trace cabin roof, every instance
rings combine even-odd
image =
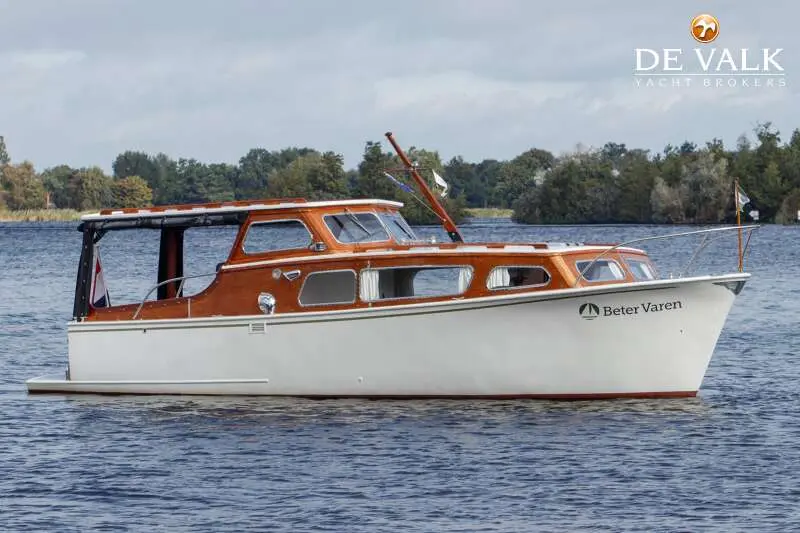
[[[360,199],[325,201],[307,201],[301,198],[289,198],[287,199],[277,199],[194,204],[168,205],[144,208],[105,209],[98,212],[81,216],[81,221],[90,222],[175,218],[193,217],[199,215],[216,215],[237,214],[256,211],[326,208],[339,206],[343,207],[371,205],[377,207],[387,207],[398,208],[402,207],[404,203],[378,199]]]

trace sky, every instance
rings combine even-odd
[[[128,149],[215,162],[234,163],[251,148],[279,149],[299,145],[343,154],[347,169],[357,166],[367,140],[382,141],[384,132],[392,130],[401,145],[438,150],[443,161],[459,154],[469,161],[511,158],[534,146],[561,154],[579,146],[598,147],[610,141],[655,151],[688,140],[701,144],[716,137],[733,146],[741,134],[751,134],[758,123],[771,122],[786,140],[800,124],[800,34],[796,28],[800,7],[797,2],[697,2],[585,1],[439,0],[391,2],[343,0],[200,0],[0,0],[0,135],[4,135],[12,161],[31,160],[38,170],[59,164],[110,167],[115,156]],[[739,50],[784,49],[777,57],[785,72],[783,87],[749,86],[722,87],[637,85],[634,73],[636,48],[680,48],[688,70],[693,47]],[[719,19],[719,37],[705,46],[692,40],[689,29],[692,16],[708,12]]]

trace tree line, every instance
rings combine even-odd
[[[786,143],[769,122],[755,127],[753,140],[743,134],[734,148],[726,148],[718,138],[701,147],[688,141],[656,153],[611,142],[598,149],[579,149],[557,156],[547,150],[532,148],[510,160],[487,159],[476,164],[457,156],[444,163],[437,152],[413,147],[406,152],[432,184],[432,170],[445,177],[450,187],[444,206],[458,222],[469,207],[499,207],[513,210],[513,220],[523,223],[713,223],[730,221],[734,218],[733,182],[735,178],[751,200],[745,214],[758,211],[760,221],[792,223],[800,206],[800,129],[796,129]],[[63,164],[37,172],[31,162],[11,163],[3,140],[0,136],[0,209],[68,208],[83,211],[107,207],[136,207],[181,203],[215,202],[276,197],[302,197],[312,200],[348,198],[381,198],[405,202],[404,215],[413,223],[432,223],[437,219],[428,208],[385,176],[385,172],[414,187],[395,154],[383,150],[381,142],[367,141],[357,168],[345,169],[341,154],[294,147],[279,150],[251,149],[236,164],[214,163],[135,151],[122,152],[113,160],[111,176],[98,167],[72,168]]]

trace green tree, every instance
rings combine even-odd
[[[779,211],[776,216],[776,222],[783,224],[790,224],[798,220],[797,214],[800,213],[800,188],[792,190],[789,194],[787,194],[782,203]]]
[[[683,199],[678,188],[670,186],[662,177],[659,176],[654,179],[654,186],[651,194],[652,212],[652,220],[657,223],[664,223],[681,224],[686,222],[686,219]]]
[[[494,159],[485,159],[475,166],[479,181],[485,191],[485,197],[481,207],[498,207],[502,205],[502,201],[499,197],[497,189],[498,180],[505,163]]]
[[[3,178],[4,170],[5,166],[10,163],[10,158],[8,154],[4,138],[1,134],[0,136],[0,182]]]
[[[234,184],[237,199],[256,199],[264,197],[267,193],[268,182],[271,174],[276,171],[287,167],[297,159],[316,151],[309,148],[298,148],[294,147],[272,152],[262,148],[253,148],[240,159],[238,173]]]
[[[733,181],[727,171],[727,160],[723,158],[716,159],[711,152],[705,150],[698,152],[697,158],[685,165],[681,182],[681,195],[684,201],[684,207],[687,220],[694,223],[715,223],[725,220],[727,214],[733,207],[732,185]]]
[[[800,129],[795,129],[791,136],[789,143],[784,147],[782,156],[780,162],[780,173],[783,177],[787,188],[800,188]]]
[[[762,174],[757,191],[753,196],[760,213],[767,219],[773,219],[779,210],[789,188],[780,174],[779,165],[777,161],[770,161],[767,165]]]
[[[70,196],[69,185],[70,179],[76,171],[67,165],[58,165],[58,166],[46,169],[41,175],[44,187],[50,194],[50,200],[57,208],[66,208],[75,205]]]
[[[277,157],[271,152],[265,149],[259,148],[251,149],[251,150],[239,160],[239,170],[235,186],[237,199],[245,199],[258,198],[266,193],[268,180],[269,176],[277,165]]]
[[[661,177],[656,178],[651,197],[653,220],[660,223],[714,223],[723,221],[732,209],[732,179],[727,173],[728,161],[724,158],[717,158],[708,149],[690,153],[694,156],[681,166],[680,181],[674,186]]]
[[[112,178],[106,175],[101,168],[97,167],[80,168],[70,176],[67,186],[70,203],[67,207],[83,211],[94,209],[100,209],[112,205],[114,201],[112,191]]]
[[[619,175],[617,183],[619,193],[614,222],[640,222],[652,220],[651,205],[651,198],[655,180],[658,172],[657,164],[651,161],[646,150],[635,149],[626,152],[619,162],[618,167]]]
[[[176,175],[178,187],[179,195],[172,200],[177,203],[203,203],[209,201],[209,191],[208,187],[211,182],[211,174],[208,166],[194,159],[188,159],[182,158],[177,161]]]
[[[460,156],[455,156],[443,167],[451,187],[451,196],[455,197],[464,196],[465,205],[469,207],[487,207],[490,201],[489,196],[491,190],[494,186],[499,170],[499,162],[492,160],[486,160],[478,164],[467,162]]]
[[[36,173],[31,162],[26,161],[20,164],[15,165],[5,164],[2,179],[2,186],[5,191],[5,202],[8,208],[15,210],[44,208],[45,204],[45,190],[40,177]]]
[[[384,175],[385,171],[401,180],[405,178],[398,170],[401,166],[399,159],[392,154],[383,151],[380,142],[368,141],[365,146],[363,157],[358,166],[358,176],[355,182],[355,187],[352,191],[355,196],[361,198],[377,198],[391,200],[399,199],[398,188]]]
[[[343,199],[347,197],[349,192],[347,176],[344,168],[343,157],[339,154],[329,151],[318,157],[318,162],[309,176],[309,182],[315,198],[320,200],[337,199]],[[314,156],[316,154],[310,154],[302,157]]]
[[[540,184],[530,187],[512,204],[514,211],[513,219],[518,222],[591,223],[612,222],[615,218],[619,194],[618,173],[607,158],[621,158],[625,151],[602,151],[569,154],[560,158],[549,172],[545,173]]]
[[[153,200],[154,204],[159,205],[177,203],[181,202],[183,192],[179,183],[178,168],[177,162],[163,153],[159,153],[153,159],[156,171],[156,175],[152,178],[144,177],[153,191]]]
[[[6,146],[4,137],[0,134],[0,169],[10,163],[10,158]]]
[[[347,176],[343,167],[343,159],[341,155],[330,152],[323,154],[312,152],[298,158],[285,167],[274,172],[270,179],[268,190],[269,195],[273,197],[301,197],[313,200],[321,200],[342,199],[348,197]]]
[[[150,206],[152,203],[152,190],[144,179],[138,176],[129,176],[121,179],[114,180],[111,189],[113,200],[112,207],[120,208],[133,207],[137,208]]]
[[[536,180],[554,165],[555,159],[551,153],[544,150],[534,148],[523,153],[504,165],[500,171],[497,184],[496,195],[501,203],[501,207],[510,207],[528,188],[537,186]]]
[[[112,164],[113,176],[118,179],[125,178],[131,176],[138,176],[144,179],[149,185],[157,176],[157,166],[154,160],[148,154],[138,151],[127,151],[118,155]]]
[[[208,165],[209,172],[208,179],[206,186],[207,196],[207,201],[216,202],[232,201],[236,199],[234,185],[238,171],[237,167],[233,165],[222,163]]]

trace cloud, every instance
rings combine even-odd
[[[756,122],[770,120],[787,135],[800,123],[796,73],[800,73],[800,40],[792,25],[800,9],[793,3],[775,4],[768,12],[757,5],[739,4],[715,8],[721,29],[718,46],[781,47],[788,85],[784,88],[722,87],[638,87],[632,77],[635,47],[695,47],[686,29],[698,6],[686,0],[658,6],[624,2],[602,5],[591,2],[538,4],[509,0],[490,3],[479,0],[429,2],[410,0],[401,6],[353,0],[345,10],[339,3],[243,0],[202,4],[186,0],[164,3],[153,0],[0,2],[4,16],[0,21],[0,128],[14,160],[31,159],[40,168],[61,163],[110,167],[113,157],[129,148],[203,160],[234,162],[251,147],[307,146],[344,153],[347,166],[356,166],[366,140],[380,140],[384,131],[393,130],[403,143],[438,149],[445,158],[461,154],[467,159],[510,158],[533,146],[560,152],[581,142],[595,146],[610,140],[653,149],[688,139],[701,143],[717,136],[731,143]]]
[[[67,66],[85,59],[85,52],[74,50],[18,50],[2,53],[0,53],[0,69],[28,71],[44,71]]]
[[[476,119],[489,115],[514,113],[522,109],[535,109],[552,101],[567,99],[580,89],[580,84],[565,82],[514,82],[481,77],[473,73],[464,71],[452,71],[436,74],[382,79],[375,84],[375,106],[378,113],[387,115],[406,112],[424,114],[426,120],[436,119],[447,120],[466,117]]]

